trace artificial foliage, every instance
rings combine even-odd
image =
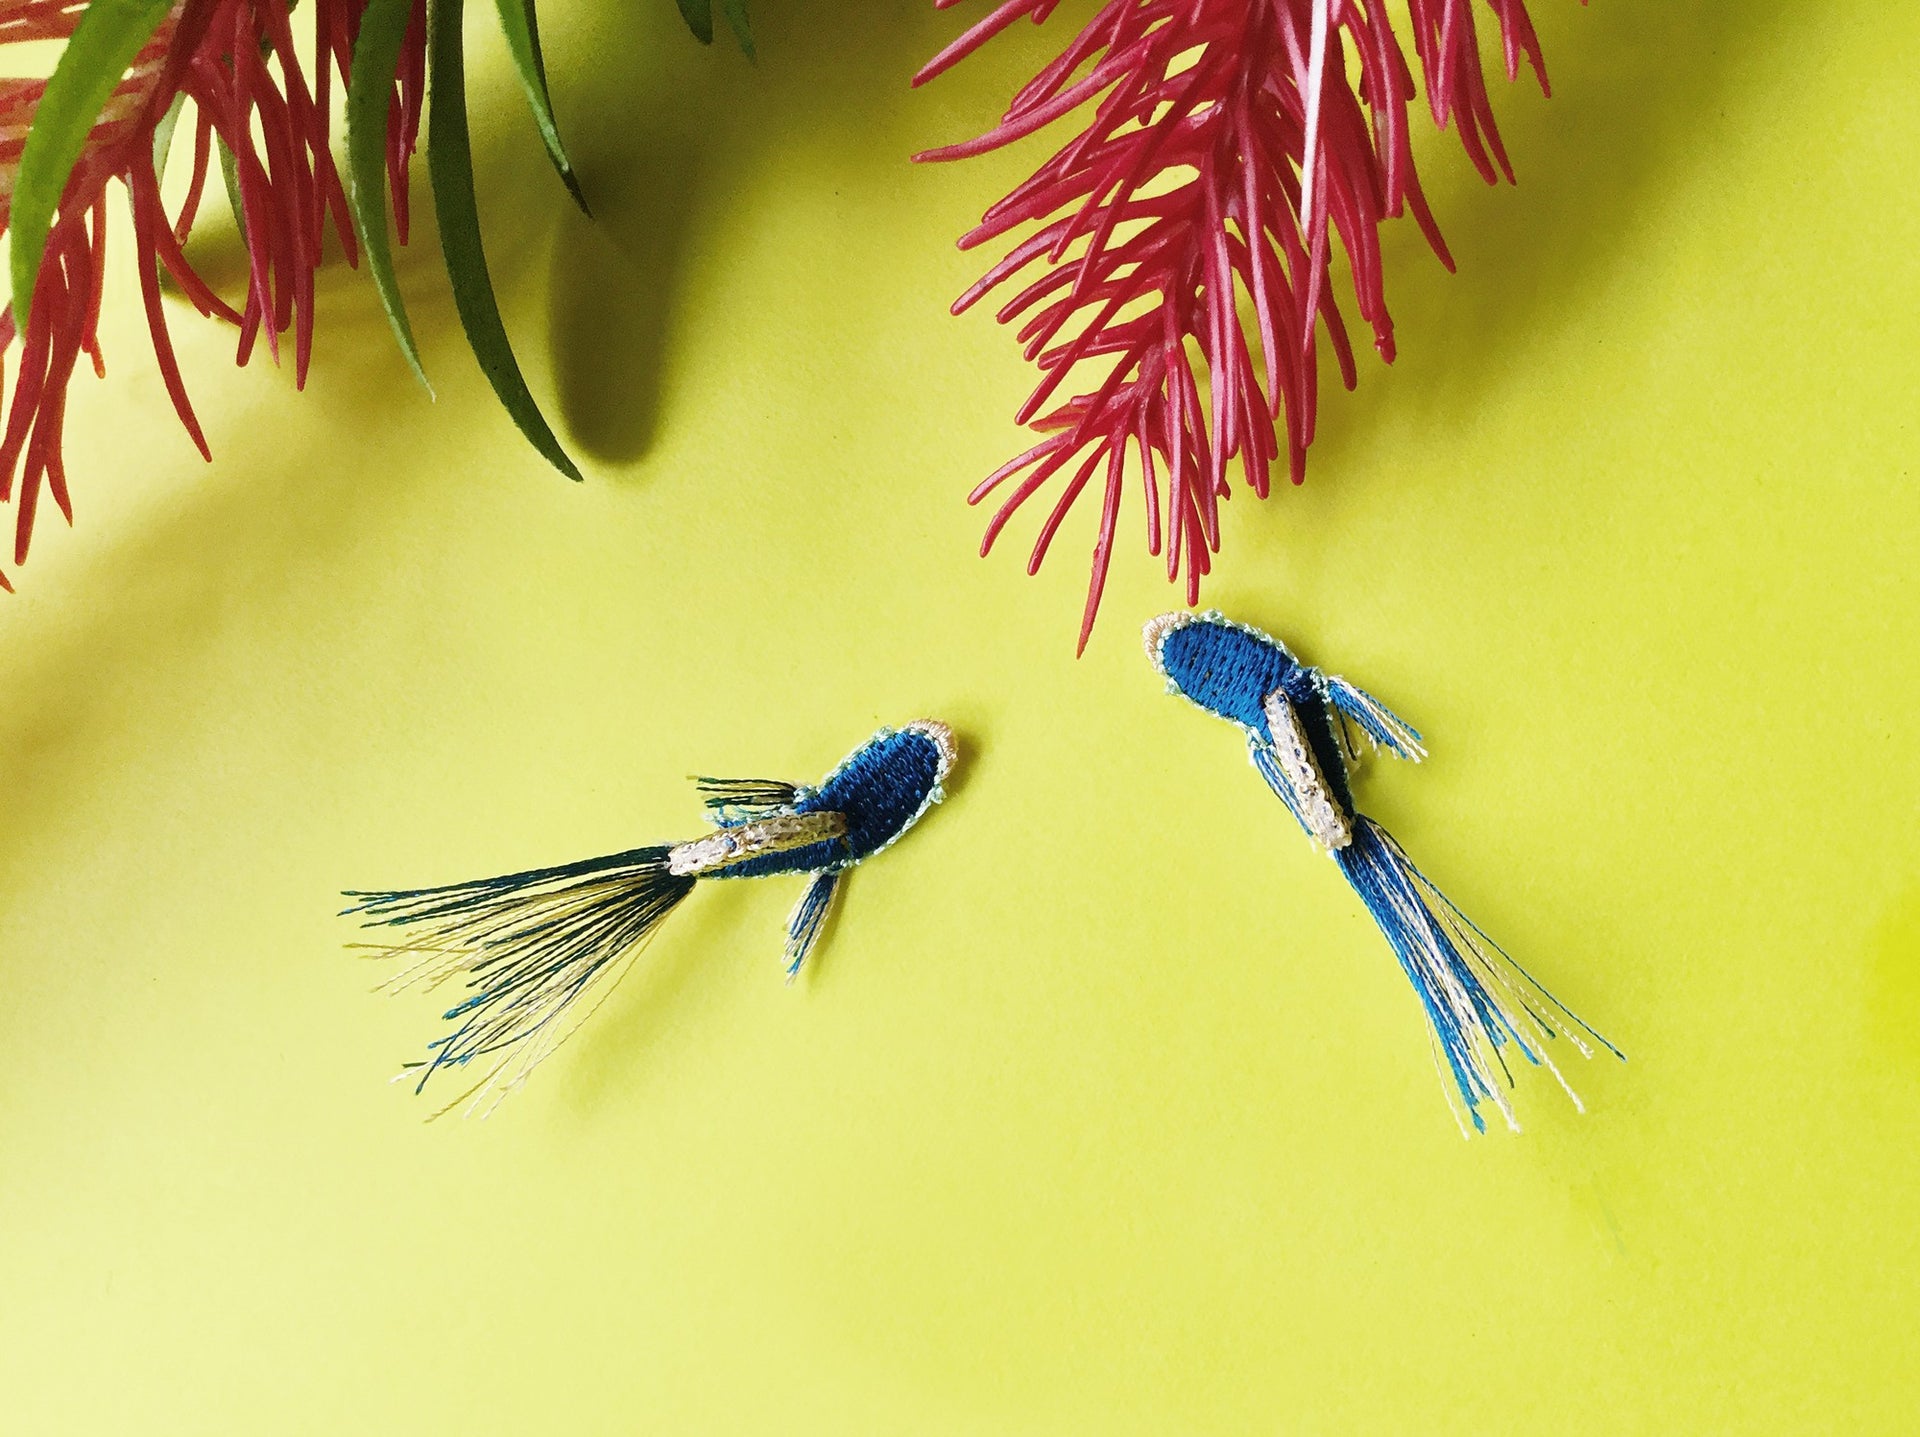
[[[1028,561],[1036,571],[1069,513],[1098,495],[1092,568],[1078,639],[1083,649],[1096,619],[1129,487],[1141,489],[1145,542],[1194,604],[1219,548],[1231,467],[1262,497],[1277,469],[1300,483],[1315,427],[1320,365],[1330,359],[1349,388],[1358,371],[1331,264],[1336,243],[1346,258],[1352,308],[1384,360],[1394,357],[1379,234],[1386,219],[1411,214],[1444,265],[1452,263],[1421,189],[1410,140],[1416,91],[1489,183],[1512,174],[1491,109],[1474,0],[1106,0],[983,136],[922,154],[928,160],[966,159],[1069,123],[1076,131],[960,241],[1012,246],[953,306],[960,312],[991,295],[1040,375],[1016,418],[1036,440],[974,488],[972,502],[996,499],[982,553],[1032,499],[1048,500]],[[304,384],[313,346],[315,274],[330,244],[369,272],[409,366],[427,382],[395,274],[392,244],[408,240],[408,163],[422,146],[453,298],[478,363],[521,432],[562,474],[581,477],[521,376],[492,290],[474,190],[465,101],[462,0],[312,0],[298,18],[312,33],[310,61],[294,43],[294,0],[0,0],[0,43],[60,41],[61,56],[48,79],[0,79],[0,230],[10,234],[12,294],[33,296],[24,324],[16,302],[0,320],[0,501],[14,503],[14,564],[24,562],[43,491],[72,520],[61,446],[69,384],[82,358],[105,372],[96,331],[107,258],[111,181],[127,191],[132,248],[157,363],[188,436],[211,457],[172,349],[161,286],[235,328],[237,362],[291,347],[295,381]],[[552,113],[534,0],[495,0],[494,10],[541,138],[566,189],[587,209]],[[185,249],[208,189],[224,189],[248,258],[243,292],[221,295],[197,273]],[[1021,20],[1048,21],[1059,0],[1005,0],[926,64],[914,82],[933,79]],[[1525,0],[1482,0],[1509,79],[1527,62],[1547,86]],[[746,0],[675,0],[693,35],[710,43],[721,20],[751,56]],[[170,213],[160,185],[170,161],[192,169]],[[332,134],[336,92],[344,92],[345,145],[336,159]]]
[[[424,156],[453,297],[472,349],[496,394],[530,443],[565,475],[580,477],[527,387],[499,316],[481,238],[465,111],[463,0],[310,0],[299,20],[312,36],[310,61],[296,44],[294,0],[0,0],[0,46],[48,40],[63,47],[49,77],[0,79],[0,231],[10,235],[11,304],[0,320],[0,393],[6,402],[0,440],[0,501],[14,504],[14,565],[25,562],[43,491],[72,522],[62,445],[69,385],[83,356],[98,376],[106,369],[97,334],[116,181],[129,202],[126,222],[156,360],[178,417],[204,457],[212,454],[175,358],[162,293],[163,276],[199,313],[234,326],[238,364],[264,348],[277,363],[287,340],[297,385],[304,385],[313,347],[315,276],[330,243],[370,272],[401,349],[423,384],[426,380],[395,275],[391,243],[409,238],[407,170],[426,123]],[[584,210],[586,202],[562,145],[547,88],[534,0],[495,0],[498,21],[537,127],[560,179]],[[197,271],[184,246],[215,183],[224,191],[248,260],[244,293],[222,296]],[[170,163],[192,166],[182,197],[169,213],[160,185]],[[677,0],[702,42],[714,35],[709,0]],[[722,0],[722,12],[743,47],[752,50],[744,0]],[[335,86],[345,99],[344,168],[333,152]]]
[[[1064,519],[1091,489],[1100,506],[1080,641],[1083,650],[1097,613],[1131,474],[1143,493],[1146,544],[1194,604],[1219,547],[1230,465],[1264,498],[1276,467],[1300,483],[1315,427],[1321,335],[1346,387],[1356,384],[1356,360],[1329,269],[1336,238],[1349,263],[1353,307],[1384,361],[1395,354],[1378,236],[1384,220],[1410,213],[1444,266],[1453,264],[1421,190],[1409,136],[1416,81],[1393,13],[1403,13],[1432,120],[1451,129],[1484,179],[1513,178],[1488,98],[1473,0],[1109,0],[1014,97],[998,124],[979,138],[921,154],[923,161],[976,157],[1080,117],[1077,131],[960,240],[963,249],[1012,238],[1012,248],[954,303],[955,313],[1010,290],[997,311],[1041,376],[1016,418],[1041,437],[974,488],[971,502],[999,498],[981,545],[985,554],[1017,511],[1045,490],[1052,501],[1029,556],[1036,572]],[[1059,0],[1005,0],[926,64],[914,82],[929,82],[1020,21],[1046,22]],[[1548,89],[1540,48],[1523,0],[1485,0],[1510,80],[1525,60]]]

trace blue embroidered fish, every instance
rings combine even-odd
[[[442,1015],[456,1027],[429,1045],[429,1057],[407,1065],[397,1078],[414,1078],[417,1093],[436,1072],[451,1069],[481,1072],[474,1084],[445,1106],[490,1111],[588,1017],[662,923],[702,879],[752,878],[791,873],[813,876],[789,918],[785,955],[788,980],[793,980],[821,937],[846,871],[897,841],[937,801],[958,753],[946,725],[922,720],[897,730],[882,729],[811,789],[773,780],[695,779],[716,826],[701,838],[491,878],[425,889],[347,892],[364,925],[409,928],[407,942],[357,945],[413,961],[383,987],[392,992],[435,987],[464,974],[468,995]]]
[[[1150,621],[1142,634],[1149,657],[1166,679],[1168,690],[1245,730],[1252,763],[1315,843],[1331,855],[1385,935],[1415,989],[1430,1024],[1438,1063],[1453,1082],[1448,1098],[1463,1129],[1486,1130],[1480,1104],[1491,1101],[1514,1132],[1520,1129],[1506,1090],[1513,1085],[1504,1052],[1510,1046],[1553,1073],[1578,1109],[1583,1107],[1547,1051],[1547,1043],[1563,1036],[1584,1058],[1593,1056],[1586,1037],[1623,1059],[1624,1055],[1552,997],[1428,881],[1386,830],[1354,808],[1349,768],[1360,755],[1353,731],[1398,756],[1418,763],[1427,756],[1418,732],[1371,696],[1347,681],[1300,663],[1282,643],[1255,629],[1210,613],[1168,613]]]

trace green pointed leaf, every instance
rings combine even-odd
[[[172,8],[172,0],[92,0],[81,13],[34,112],[11,195],[11,274],[13,295],[26,297],[23,306],[16,306],[16,328],[24,334],[37,277],[58,205],[92,128],[127,69]]]
[[[756,58],[754,45],[749,23],[746,0],[721,0],[723,12],[743,52],[750,60]]]
[[[386,146],[393,88],[413,0],[368,0],[354,47],[346,103],[350,208],[379,298],[404,357],[430,396],[433,392],[422,365],[401,296],[389,239]]]
[[[429,11],[428,52],[430,94],[427,159],[441,241],[457,310],[474,353],[500,401],[534,447],[565,475],[579,482],[583,475],[558,442],[528,388],[512,352],[491,283],[483,247],[474,188],[464,86],[461,0],[438,0]]]
[[[507,41],[517,74],[552,164],[582,213],[591,214],[571,164],[565,152],[553,112],[539,42],[534,0],[496,0],[502,31]]]
[[[236,226],[237,231],[244,244],[247,238],[247,227],[236,159],[231,150],[216,132],[215,141],[223,186]]]
[[[184,94],[177,94],[163,117],[156,127],[152,146],[153,162],[157,181],[164,179],[173,137],[183,110],[186,98]]]
[[[712,44],[713,34],[711,0],[675,0],[685,22],[695,37],[703,44]]]

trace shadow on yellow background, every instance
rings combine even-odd
[[[1092,647],[1071,660],[1091,515],[1027,581],[1018,540],[984,563],[965,490],[1021,444],[1009,420],[1028,381],[1008,335],[945,308],[980,265],[950,243],[1036,151],[930,171],[904,156],[982,127],[1073,17],[1017,31],[924,92],[905,79],[965,19],[910,3],[757,6],[761,63],[687,43],[669,6],[607,1],[546,20],[557,102],[599,222],[571,213],[492,49],[473,79],[488,247],[516,345],[589,480],[569,486],[520,443],[465,353],[423,221],[402,273],[437,400],[411,384],[363,277],[330,268],[308,393],[265,366],[232,372],[230,334],[176,319],[176,342],[217,457],[203,467],[170,416],[122,265],[109,298],[107,381],[73,391],[74,534],[47,525],[2,605],[0,1008],[0,1426],[24,1432],[594,1432],[1903,1431],[1914,1405],[1917,779],[1911,322],[1920,234],[1906,191],[1920,108],[1903,69],[1920,25],[1868,6],[1536,4],[1557,93],[1495,95],[1521,186],[1483,190],[1444,136],[1424,145],[1428,189],[1461,271],[1447,277],[1402,226],[1387,255],[1402,358],[1327,400],[1306,486],[1232,504],[1213,602],[1374,690],[1428,733],[1428,765],[1370,765],[1360,795],[1444,888],[1633,1061],[1575,1068],[1587,1115],[1523,1074],[1523,1137],[1462,1144],[1447,1117],[1415,1004],[1372,924],[1254,776],[1235,737],[1163,696],[1134,636],[1171,601],[1130,517]],[[436,1003],[379,1000],[334,911],[342,887],[449,880],[690,835],[700,823],[689,771],[815,778],[876,727],[928,714],[963,733],[967,768],[946,806],[853,881],[813,973],[781,983],[779,883],[698,892],[599,1016],[489,1123],[420,1125],[425,1104],[381,1082],[438,1031]]]

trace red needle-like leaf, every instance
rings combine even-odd
[[[1320,332],[1350,389],[1357,379],[1343,319],[1327,278],[1335,237],[1349,259],[1355,307],[1385,361],[1394,353],[1378,241],[1383,221],[1410,211],[1444,265],[1452,265],[1421,192],[1407,132],[1415,79],[1383,0],[1110,0],[1015,98],[997,126],[980,138],[922,154],[920,160],[961,159],[998,149],[1079,112],[1085,126],[961,240],[963,248],[1027,233],[955,306],[956,313],[1019,277],[1024,285],[999,311],[1042,374],[1017,420],[1046,437],[973,490],[975,504],[1013,482],[986,530],[983,554],[1024,502],[1058,479],[1062,489],[1041,530],[1028,567],[1037,568],[1061,522],[1099,471],[1102,501],[1079,647],[1086,647],[1107,573],[1128,472],[1144,486],[1147,545],[1194,604],[1220,541],[1218,510],[1235,459],[1252,490],[1264,497],[1275,462],[1298,484],[1315,428]],[[1414,48],[1434,121],[1452,128],[1485,179],[1512,176],[1486,93],[1471,0],[1407,0]],[[1021,19],[1044,22],[1058,0],[1006,0],[928,63],[914,83],[933,78]],[[1498,25],[1509,79],[1524,56],[1547,86],[1537,41],[1522,0],[1483,0]]]
[[[155,355],[170,398],[196,447],[210,454],[175,361],[158,285],[162,267],[197,310],[238,326],[238,361],[245,363],[262,332],[276,358],[281,334],[292,331],[296,377],[303,382],[311,354],[315,275],[329,227],[352,262],[358,252],[344,187],[331,153],[331,84],[335,73],[345,82],[363,6],[351,0],[312,0],[316,83],[310,87],[284,4],[263,0],[181,0],[113,87],[61,194],[28,305],[0,314],[0,359],[20,339],[18,365],[0,433],[0,501],[15,503],[14,563],[25,561],[42,487],[71,520],[61,454],[68,383],[83,352],[98,374],[105,371],[96,336],[105,264],[109,182],[118,178],[131,194],[133,243]],[[247,293],[238,308],[212,292],[181,249],[199,205],[216,149],[231,180],[249,257]],[[416,147],[424,90],[424,0],[416,0],[395,81],[386,173],[404,236],[407,158]],[[0,231],[10,222],[15,178],[46,80],[0,79]],[[87,7],[83,0],[0,0],[0,43],[69,40]],[[164,211],[159,180],[175,127],[166,118],[180,98],[191,102],[192,168],[186,193],[172,219]],[[23,335],[16,327],[22,307],[30,314]]]

